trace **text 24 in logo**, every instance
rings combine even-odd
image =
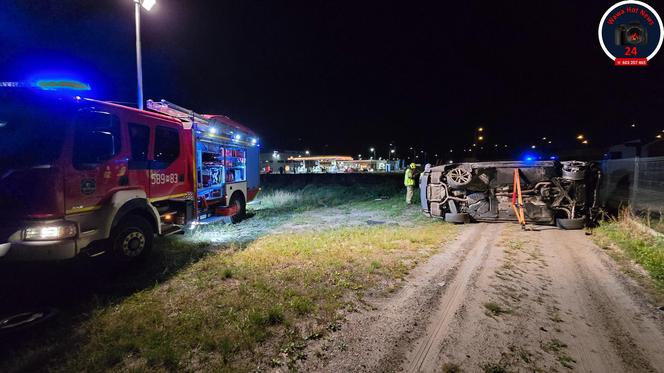
[[[614,5],[605,12],[599,24],[598,35],[601,46],[607,56],[613,60],[616,66],[647,66],[649,60],[655,56],[661,47],[664,35],[664,30],[661,19],[656,11],[650,6],[640,1],[629,0],[620,2]]]

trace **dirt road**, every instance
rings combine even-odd
[[[454,243],[412,272],[403,288],[393,297],[369,300],[365,310],[348,315],[340,330],[312,345],[300,369],[304,371],[431,372],[575,371],[586,372],[664,372],[664,313],[648,303],[641,288],[620,272],[612,260],[587,238],[582,231],[563,231],[548,227],[539,227],[537,231],[523,232],[514,224],[476,224],[468,226]]]

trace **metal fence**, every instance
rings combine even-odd
[[[602,162],[603,180],[600,192],[602,202],[608,209],[615,210],[628,206],[636,213],[644,213],[660,215],[664,212],[664,157],[656,157],[644,158],[637,157],[626,159],[606,160]]]

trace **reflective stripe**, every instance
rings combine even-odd
[[[176,198],[184,197],[188,195],[188,193],[182,193],[178,194],[170,195],[160,197],[150,198],[149,199],[150,202],[154,202],[166,200]]]
[[[75,207],[66,211],[66,215],[69,215],[83,213],[93,211],[100,209],[101,209],[101,206],[97,205],[93,206],[83,207]]]

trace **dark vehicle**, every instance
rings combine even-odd
[[[594,163],[577,161],[560,162],[556,161],[532,161],[528,162],[508,161],[502,162],[457,163],[433,167],[422,175],[426,180],[426,198],[422,202],[423,209],[432,217],[439,217],[454,223],[466,223],[472,221],[518,221],[512,206],[514,186],[514,169],[518,170],[520,181],[526,222],[537,224],[555,224],[564,229],[582,229],[593,213],[596,206],[598,181],[600,176],[598,169]]]

